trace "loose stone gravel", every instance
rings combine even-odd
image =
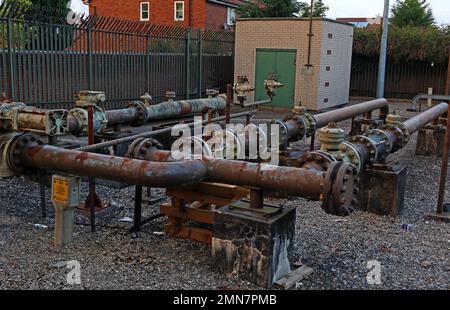
[[[166,219],[161,218],[144,226],[138,236],[129,232],[131,223],[118,220],[133,216],[134,188],[114,189],[98,185],[99,196],[113,202],[114,206],[109,213],[99,218],[97,231],[91,234],[88,220],[81,215],[77,215],[73,245],[57,249],[53,245],[53,211],[49,202],[47,219],[40,218],[39,189],[37,184],[23,178],[0,179],[0,289],[255,289],[259,288],[250,283],[215,272],[211,266],[210,247],[196,242],[170,238],[162,233]],[[297,289],[450,289],[450,224],[430,222],[423,220],[424,212],[435,210],[440,169],[440,159],[414,155],[416,134],[406,148],[389,157],[408,166],[408,173],[404,213],[395,219],[356,211],[349,217],[341,218],[325,214],[318,203],[300,199],[269,199],[284,205],[297,206],[295,250],[296,259],[314,269],[311,275],[297,284]],[[65,279],[69,271],[66,267],[66,261],[77,260],[81,267],[81,285],[69,285]],[[368,261],[378,260],[381,265],[381,285],[368,285]],[[144,203],[144,217],[158,212],[158,204]],[[405,104],[396,104],[394,109],[403,117],[410,117]],[[153,189],[152,199],[165,194],[163,190]],[[259,116],[274,116],[274,112],[262,111]],[[83,200],[87,192],[87,186],[83,185]],[[348,122],[343,122],[342,126],[348,128]],[[408,223],[408,230],[401,227]],[[47,202],[51,198],[47,192]],[[446,197],[450,196],[447,188]]]

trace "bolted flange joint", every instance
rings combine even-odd
[[[133,108],[137,110],[138,114],[138,120],[131,125],[135,126],[140,126],[146,123],[149,117],[147,107],[143,102],[139,101],[133,101],[129,103],[129,108]]]
[[[150,151],[158,150],[162,150],[163,146],[155,139],[151,138],[141,138],[134,140],[130,145],[125,156],[125,157],[129,158],[145,160],[149,160],[148,155],[152,152]]]
[[[326,213],[339,216],[348,216],[353,212],[356,202],[356,197],[358,193],[358,184],[359,180],[358,176],[358,172],[355,166],[349,163],[337,162],[333,162],[325,174],[321,184],[321,193],[322,207]]]
[[[23,165],[22,160],[22,154],[28,149],[34,146],[40,145],[44,144],[42,140],[37,136],[33,134],[29,133],[24,133],[15,137],[11,144],[10,144],[8,152],[7,163],[10,169],[19,174],[26,175],[30,175],[35,173],[37,169],[27,167]]]

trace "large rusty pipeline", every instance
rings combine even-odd
[[[153,187],[170,187],[182,185],[194,184],[204,180],[257,188],[284,193],[316,200],[323,200],[326,206],[333,205],[332,209],[326,208],[327,212],[339,215],[349,215],[352,209],[354,189],[356,185],[356,168],[352,165],[345,163],[334,163],[327,172],[296,168],[208,158],[175,162],[154,162],[132,158],[127,158],[69,150],[42,144],[37,137],[31,134],[23,134],[14,138],[9,148],[8,166],[18,173],[26,173],[27,169],[37,168],[53,170],[78,175],[94,177],[118,181],[130,184]]]
[[[409,141],[412,134],[421,128],[447,112],[448,108],[448,103],[441,103],[423,112],[402,123],[398,115],[388,115],[386,124],[378,128],[372,129],[367,131],[361,135],[353,136],[350,139],[339,144],[339,149],[333,153],[319,152],[315,152],[311,155],[309,154],[301,156],[292,160],[296,167],[303,167],[311,161],[317,162],[320,159],[322,162],[329,161],[331,155],[337,160],[351,163],[358,167],[358,171],[385,160],[389,155],[394,153],[405,146]]]
[[[447,112],[448,104],[443,102],[405,121],[404,124],[408,130],[411,134],[417,131],[421,128],[428,124],[442,115]]]
[[[142,124],[150,120],[161,119],[193,114],[203,113],[209,110],[222,111],[226,109],[226,95],[219,95],[219,96],[211,98],[184,100],[163,102],[155,105],[146,106],[143,102],[137,101],[131,102],[129,108],[125,109],[112,110],[104,112],[108,121],[108,125],[113,125],[125,123],[133,123]]]
[[[380,111],[380,118],[384,120],[389,112],[389,102],[385,99],[378,99],[370,101],[364,102],[350,106],[330,111],[313,115],[302,111],[295,115],[289,116],[282,120],[275,121],[275,123],[279,124],[281,133],[281,144],[285,145],[290,141],[296,141],[301,139],[304,137],[309,137],[313,135],[316,129],[326,126],[331,122],[338,122],[379,109]]]
[[[313,116],[315,120],[316,124],[316,128],[320,128],[326,126],[332,122],[337,122],[349,119],[355,116],[364,114],[378,109],[380,110],[380,118],[385,119],[389,112],[389,102],[385,99],[377,99],[358,104],[314,115]]]

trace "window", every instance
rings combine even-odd
[[[326,66],[326,71],[331,71],[331,66]]]
[[[150,19],[150,11],[149,13],[150,6],[149,2],[141,2],[140,5],[140,20],[143,21],[149,21]]]
[[[332,50],[327,50],[327,55],[331,55],[332,54]]]
[[[329,87],[330,86],[330,82],[325,82],[325,87]]]
[[[177,21],[184,21],[184,1],[175,1],[174,6],[174,20]]]
[[[332,39],[333,38],[333,34],[331,33],[329,33],[328,36],[329,39]]]
[[[324,98],[324,103],[328,103],[329,101],[329,99],[328,98]]]
[[[236,12],[235,8],[228,7],[227,12],[227,25],[234,25],[236,17]]]

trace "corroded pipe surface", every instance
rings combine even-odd
[[[137,121],[139,118],[139,114],[136,108],[127,108],[127,109],[109,110],[105,111],[106,117],[108,121],[108,125],[122,124],[127,123],[131,123]]]
[[[155,163],[134,159],[111,156],[63,149],[47,145],[38,145],[36,144],[24,149],[21,153],[21,161],[24,166],[44,168],[84,176],[90,176],[132,184],[151,187],[165,187],[196,183],[205,179],[207,175],[207,163],[197,160],[189,160],[181,162],[165,163]]]
[[[380,114],[385,116],[390,112],[388,107],[389,103],[386,99],[377,99],[375,100],[369,101],[338,109],[314,115],[313,116],[316,122],[316,128],[320,128],[326,126],[331,122],[337,122],[351,118],[354,116],[360,115],[377,109],[381,109]]]
[[[208,167],[208,179],[212,181],[243,186],[249,186],[271,191],[290,194],[302,197],[319,200],[320,196],[320,184],[324,177],[324,173],[318,171],[288,167],[285,167],[236,161],[230,161],[218,159],[210,159]]]
[[[408,129],[411,134],[415,132],[435,119],[447,112],[448,108],[448,103],[443,102],[411,118],[404,122],[404,124]]]

